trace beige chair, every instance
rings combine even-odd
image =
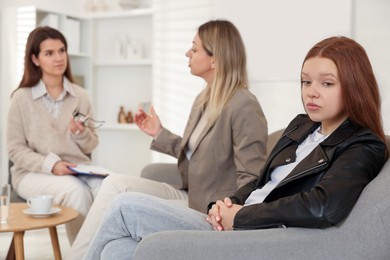
[[[13,165],[13,162],[9,160],[9,173],[8,182],[11,186],[11,194],[10,201],[13,202],[25,202],[27,201],[20,197],[14,189],[12,185],[12,175],[10,170]]]

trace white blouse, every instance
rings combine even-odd
[[[292,163],[275,168],[271,174],[270,180],[261,188],[254,190],[246,200],[244,206],[260,203],[262,203],[264,200],[281,181],[288,176],[288,175],[310,152],[324,140],[328,137],[324,135],[319,132],[321,128],[319,127],[304,140],[298,147],[296,151],[296,160]]]
[[[187,159],[190,160],[192,156],[193,152],[195,148],[196,143],[200,135],[206,126],[206,125],[208,121],[208,111],[207,106],[204,112],[203,112],[201,117],[194,130],[189,138],[188,145],[188,147],[185,152]]]

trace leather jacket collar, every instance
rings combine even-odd
[[[294,120],[294,125],[289,125],[286,130],[282,137],[286,136],[299,144],[305,140],[307,136],[320,126],[320,123],[311,121],[309,117],[305,113],[297,116],[296,120]],[[346,119],[325,141],[321,143],[321,145],[332,146],[337,145],[355,133],[361,127],[353,123],[350,119]]]

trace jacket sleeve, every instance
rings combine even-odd
[[[374,137],[365,137],[351,144],[331,161],[321,181],[316,185],[306,192],[302,192],[289,196],[280,198],[270,202],[265,202],[248,206],[244,206],[236,215],[234,221],[234,229],[256,229],[282,226],[316,228],[322,228],[337,224],[349,214],[365,186],[378,174],[385,162],[386,158],[386,148],[383,142]]]
[[[259,103],[255,97],[248,93],[249,97],[240,99],[240,102],[231,107],[233,111],[231,120],[234,157],[234,161],[236,168],[237,179],[236,180],[238,189],[239,188],[258,177],[266,159],[267,140],[268,136],[267,122]]]
[[[153,140],[150,147],[152,150],[167,154],[177,158],[179,157],[181,149],[181,142],[182,138],[179,136],[172,133],[168,130],[165,128],[163,128],[155,140],[154,138]]]
[[[167,129],[163,127],[161,131],[156,138],[153,139],[150,148],[151,149],[165,154],[170,155],[176,158],[179,158],[181,152],[182,146],[182,137],[175,134],[174,134]],[[199,105],[201,93],[195,99],[190,112],[186,127],[184,131],[184,135],[185,135],[189,125],[191,118],[194,114],[194,112]]]

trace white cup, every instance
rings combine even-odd
[[[6,224],[8,220],[10,203],[10,194],[11,188],[9,184],[4,184],[6,185],[1,186],[0,203],[0,224]]]
[[[49,213],[52,207],[53,200],[53,196],[51,195],[37,195],[27,199],[27,203],[28,205],[34,213],[41,214]]]

